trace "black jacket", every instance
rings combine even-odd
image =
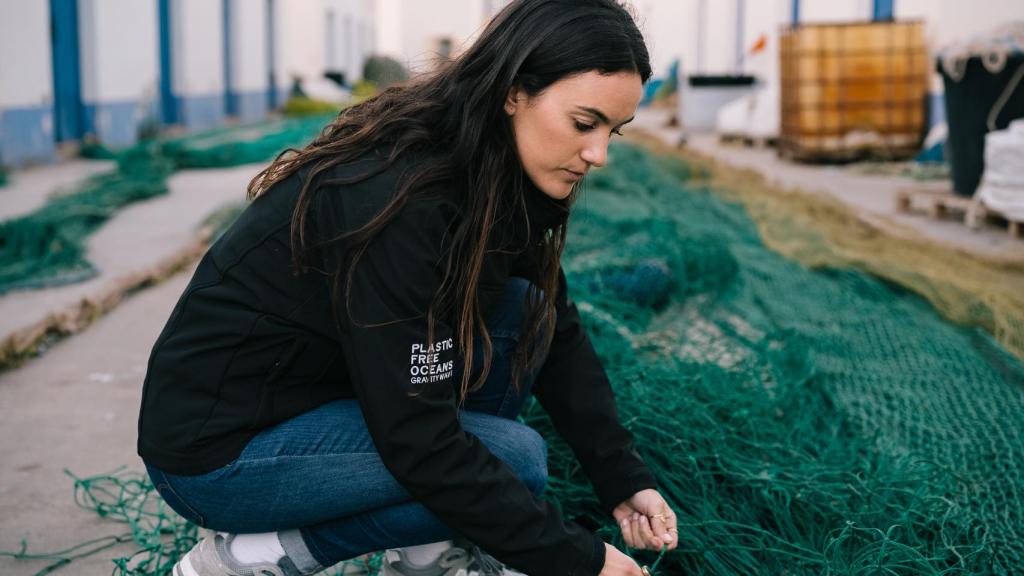
[[[384,465],[407,490],[449,526],[511,566],[532,574],[598,574],[604,562],[604,545],[595,535],[563,519],[555,506],[537,497],[475,437],[461,430],[454,408],[458,384],[452,368],[459,363],[449,324],[436,324],[435,351],[424,350],[426,325],[423,315],[439,284],[439,261],[460,210],[452,194],[443,190],[411,199],[370,245],[355,273],[348,307],[332,308],[328,275],[318,272],[294,275],[289,240],[291,216],[302,180],[296,173],[254,201],[203,258],[152,351],[144,387],[139,426],[138,454],[154,466],[178,475],[202,474],[230,463],[260,430],[337,398],[357,398]],[[563,274],[557,296],[557,325],[550,352],[534,383],[533,392],[578,457],[607,511],[640,489],[655,487],[651,474],[634,451],[632,435],[619,424],[610,385],[569,297]],[[317,196],[313,226],[321,238],[352,230],[375,216],[395,192],[409,159],[355,184],[325,185]],[[509,275],[535,277],[529,249],[517,253],[489,252],[481,274],[479,297],[485,316]],[[568,216],[566,206],[532,187],[526,191],[529,216],[535,231],[557,225]],[[335,169],[331,175],[341,180],[382,167],[380,152]]]

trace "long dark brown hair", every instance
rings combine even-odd
[[[382,171],[410,151],[430,160],[417,163],[400,183],[398,191],[380,213],[361,228],[329,240],[342,243],[348,256],[331,274],[335,304],[348,292],[357,263],[371,241],[416,193],[442,183],[456,191],[463,216],[453,230],[447,253],[440,263],[442,282],[426,314],[428,341],[433,342],[435,319],[451,321],[463,362],[460,400],[483,384],[490,369],[493,349],[477,298],[480,269],[487,252],[497,248],[488,242],[494,229],[517,220],[529,230],[524,195],[526,177],[517,154],[511,123],[502,106],[514,85],[533,97],[561,78],[589,71],[604,73],[636,72],[645,83],[651,74],[647,49],[630,13],[616,0],[515,0],[495,16],[472,46],[460,56],[439,66],[435,72],[343,110],[312,143],[300,150],[287,150],[250,182],[247,195],[252,200],[300,169],[308,170],[295,207],[291,228],[291,248],[296,269],[301,273],[317,267],[316,255],[325,247],[308,234],[307,222],[317,193],[339,193],[340,188],[317,187],[318,177],[337,165],[351,162],[385,143],[390,151]],[[559,262],[567,233],[564,222],[539,238],[528,239],[538,256],[537,287],[546,298],[528,298],[524,331],[514,354],[512,382],[517,388],[524,369],[533,368],[553,337]],[[483,342],[483,370],[471,385],[474,336]],[[543,335],[543,346],[529,346]],[[575,199],[576,187],[567,201]]]

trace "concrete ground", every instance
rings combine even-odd
[[[935,220],[923,214],[898,212],[895,207],[896,192],[901,188],[918,186],[922,183],[903,176],[860,174],[850,166],[800,164],[780,159],[773,148],[755,147],[721,143],[717,135],[710,133],[688,133],[678,128],[666,127],[669,111],[644,109],[640,111],[630,128],[636,127],[655,135],[674,147],[684,138],[686,147],[732,167],[753,170],[765,176],[768,182],[788,188],[799,188],[814,194],[825,194],[841,201],[856,211],[861,218],[896,234],[915,233],[940,244],[978,254],[1024,260],[1024,239],[1011,238],[1004,227],[987,225],[978,230],[971,230],[964,225],[962,218]]]
[[[0,551],[17,551],[23,538],[27,540],[30,553],[64,549],[95,538],[127,532],[127,527],[75,506],[72,480],[62,472],[66,468],[80,478],[110,472],[122,466],[142,472],[142,464],[135,452],[136,430],[142,382],[150,349],[191,275],[185,272],[130,299],[82,333],[58,343],[42,357],[0,377]],[[109,575],[114,567],[110,558],[129,555],[135,549],[129,545],[121,545],[88,558],[80,559],[56,573],[75,575]],[[0,557],[0,574],[8,576],[29,576],[49,564],[44,561],[16,560]]]
[[[230,202],[244,200],[247,183],[264,166],[260,163],[231,168],[211,170],[187,170],[176,173],[168,179],[169,194],[132,204],[117,213],[88,240],[88,259],[100,270],[100,275],[86,282],[38,290],[14,291],[0,296],[0,342],[12,333],[44,320],[48,315],[73,306],[83,298],[100,293],[126,276],[141,271],[174,254],[194,239],[202,222],[212,212]],[[27,199],[33,191],[36,196],[43,196],[60,181],[55,177],[48,188],[33,180],[31,190],[19,173],[15,173],[12,194]]]

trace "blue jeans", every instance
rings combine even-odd
[[[283,532],[297,529],[305,549],[322,568],[368,552],[446,540],[456,534],[414,498],[387,471],[373,443],[356,399],[337,400],[267,429],[253,438],[235,461],[208,473],[192,476],[173,475],[147,465],[151,479],[168,505],[189,521],[206,528],[231,533]],[[526,292],[533,286],[521,278],[509,279],[500,302],[487,321],[494,349],[491,372],[482,388],[468,395],[459,416],[463,429],[479,438],[494,455],[510,467],[537,496],[543,491],[547,477],[545,441],[534,430],[514,420],[528,397],[534,374],[525,374],[518,393],[511,384],[511,357],[519,338]],[[481,366],[482,345],[474,343],[475,366]]]

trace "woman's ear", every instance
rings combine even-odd
[[[518,85],[514,85],[510,89],[505,102],[504,107],[505,112],[510,116],[514,115],[518,108],[519,102],[521,101],[522,93]]]

